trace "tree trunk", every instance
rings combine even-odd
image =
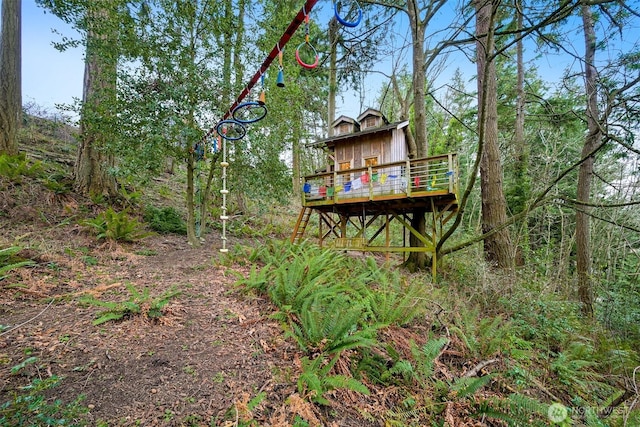
[[[596,86],[597,72],[594,66],[596,46],[596,38],[594,28],[594,21],[591,9],[588,5],[582,4],[582,14],[585,43],[585,87],[587,98],[587,112],[586,117],[588,125],[588,131],[582,151],[582,158],[589,155],[600,144],[601,138],[600,128],[598,124],[599,113],[597,101],[597,90]],[[576,213],[576,262],[578,295],[582,305],[583,315],[593,317],[593,293],[591,279],[590,219],[589,214],[590,208],[584,204]],[[580,164],[577,188],[577,200],[581,202],[590,203],[590,191],[594,165],[594,158],[590,156]]]
[[[480,173],[481,183],[482,215],[482,233],[488,233],[498,226],[506,222],[506,202],[503,191],[502,168],[498,143],[497,97],[496,70],[493,58],[494,47],[492,33],[494,5],[492,1],[480,0],[474,0],[476,10],[477,54],[479,122],[480,138],[484,138],[484,149],[481,155]],[[506,228],[487,237],[484,241],[485,259],[500,268],[512,267],[514,255],[512,251],[509,230]]]
[[[292,135],[292,186],[293,194],[297,195],[301,194],[301,151],[300,142],[302,138],[302,133],[301,128],[305,125],[304,121],[305,119],[304,115],[300,110],[296,114],[298,117],[297,124],[291,127]]]
[[[0,40],[0,154],[16,155],[18,151],[17,137],[21,122],[22,113],[21,96],[21,0],[2,0],[2,18]]]
[[[196,247],[200,245],[200,242],[196,234],[196,216],[195,214],[196,210],[194,196],[195,193],[194,188],[194,172],[195,166],[194,153],[190,152],[187,159],[187,187],[186,192],[187,214],[187,237],[189,244]],[[187,147],[188,145],[190,141],[187,141]]]
[[[417,158],[426,157],[428,153],[428,145],[426,127],[426,78],[424,44],[425,29],[426,25],[420,17],[420,11],[412,0],[406,3],[412,37],[412,51],[413,59],[412,63],[413,79],[414,123],[415,134],[409,145],[415,147],[415,154]],[[410,252],[404,265],[411,271],[427,268],[429,260],[426,252]],[[426,210],[417,208],[413,213],[411,223],[412,227],[424,235],[426,230]],[[422,242],[411,233],[409,241],[411,247],[423,246]]]
[[[110,197],[117,194],[115,177],[109,173],[109,169],[114,166],[114,157],[105,152],[105,143],[109,135],[114,132],[114,116],[117,56],[106,46],[115,40],[113,27],[103,25],[101,31],[92,28],[93,22],[103,22],[109,18],[110,14],[108,10],[99,7],[95,10],[91,9],[87,10],[87,15],[91,18],[87,34],[83,94],[83,104],[80,123],[80,136],[75,171],[75,189],[81,193],[88,195],[99,195]]]
[[[527,144],[525,140],[525,109],[526,95],[524,87],[525,68],[523,54],[523,42],[521,38],[516,43],[517,71],[517,86],[516,113],[514,137],[514,148],[515,156],[514,163],[515,185],[516,204],[512,207],[513,213],[518,213],[522,211],[526,208],[525,201],[529,199],[529,192],[528,164],[529,152]],[[528,253],[529,241],[529,233],[525,218],[525,224],[522,228],[523,232],[519,240],[521,243],[516,246],[516,265],[525,265],[523,253]],[[517,17],[517,35],[520,36],[523,26],[523,18],[521,0],[515,0],[515,6]]]
[[[328,114],[327,121],[328,119],[328,136],[331,137],[334,133],[332,126],[335,119],[337,84],[337,53],[338,23],[334,16],[329,22],[329,41],[330,45],[329,64],[329,80],[327,112]]]

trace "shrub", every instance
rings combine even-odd
[[[176,209],[172,207],[167,207],[160,209],[153,206],[147,206],[144,213],[144,219],[154,231],[163,234],[173,233],[180,234],[186,234],[186,223]]]
[[[118,241],[125,241],[130,242],[139,240],[150,235],[136,219],[129,216],[126,210],[119,212],[115,212],[110,206],[107,210],[99,214],[96,218],[82,221],[80,224],[92,228],[97,234],[98,239],[106,239]]]

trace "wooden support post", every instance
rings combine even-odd
[[[435,284],[437,275],[437,255],[436,250],[438,241],[437,224],[437,219],[438,213],[434,204],[433,199],[431,199],[432,217],[432,240],[433,244],[432,259],[432,279]]]
[[[390,246],[390,226],[389,228],[390,223],[389,218],[389,214],[385,214],[385,245],[388,249]],[[385,255],[385,259],[388,263],[390,259],[390,254],[388,251]]]

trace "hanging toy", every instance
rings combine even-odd
[[[246,134],[246,129],[243,124],[235,120],[227,119],[219,122],[216,126],[216,130],[218,134],[224,139],[233,141],[242,139]]]
[[[358,26],[361,21],[363,14],[362,8],[358,2],[354,0],[355,5],[357,6],[358,12],[358,18],[354,21],[347,21],[341,17],[338,10],[338,6],[339,0],[335,0],[334,3],[334,13],[336,18],[341,25],[351,28]]]
[[[283,87],[285,86],[284,81],[283,60],[283,52],[281,49],[278,54],[279,65],[278,66],[279,69],[277,77],[277,83],[276,83],[278,87]]]
[[[219,132],[219,142],[221,145],[222,157],[222,161],[220,164],[222,168],[222,188],[220,191],[222,198],[221,214],[220,218],[222,222],[222,234],[221,238],[222,242],[222,248],[220,248],[220,252],[224,253],[228,252],[226,245],[227,238],[226,235],[226,227],[228,218],[227,211],[227,196],[229,192],[227,188],[227,169],[229,165],[227,161],[227,152],[225,138],[226,140],[226,127],[221,128],[222,133]]]
[[[312,69],[317,67],[319,62],[319,56],[315,48],[310,44],[309,39],[309,15],[307,14],[304,19],[305,25],[305,41],[300,44],[297,48],[295,54],[296,59],[299,65],[307,69]],[[315,61],[312,63],[306,63],[301,59],[300,52],[301,48],[305,48],[310,52],[312,57],[315,56]]]
[[[266,95],[264,85],[264,74],[262,74],[261,77],[261,91],[259,95],[258,100],[257,102],[262,105],[265,105],[266,103]]]
[[[267,113],[267,109],[265,104],[258,101],[250,101],[241,104],[233,110],[232,115],[233,119],[237,122],[243,125],[245,124],[254,123],[264,118]]]

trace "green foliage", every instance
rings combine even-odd
[[[0,176],[13,180],[19,180],[21,176],[35,177],[41,174],[43,170],[42,162],[37,161],[32,163],[27,159],[25,154],[23,153],[13,156],[2,153],[0,156]]]
[[[384,325],[397,325],[402,326],[409,323],[418,316],[425,313],[426,307],[425,301],[427,300],[429,289],[422,280],[406,281],[398,271],[389,271],[377,265],[373,259],[369,258],[366,265],[366,270],[372,273],[374,282],[362,289],[369,291],[367,297],[373,318],[378,323]]]
[[[355,379],[344,375],[329,374],[341,355],[337,354],[331,360],[327,361],[325,357],[321,355],[312,360],[306,357],[302,358],[302,373],[297,381],[298,390],[302,396],[306,396],[315,402],[324,405],[329,405],[329,401],[323,396],[329,391],[342,388],[354,391],[368,395],[370,393],[367,387]]]
[[[344,350],[372,346],[375,342],[376,326],[360,326],[360,320],[363,315],[364,307],[356,302],[344,297],[344,293],[334,287],[321,291],[316,289],[302,304],[301,310],[296,313],[296,318],[292,317],[290,323],[290,327],[293,332],[293,336],[303,350],[310,352],[317,351],[325,352],[329,354],[338,353]]]
[[[491,357],[507,349],[509,341],[508,337],[512,332],[511,325],[500,316],[492,317],[481,317],[477,309],[472,309],[460,314],[460,320],[456,322],[456,325],[450,328],[451,332],[458,336],[469,350],[474,357],[481,358]]]
[[[151,233],[145,231],[142,224],[138,222],[135,218],[130,217],[126,210],[116,212],[110,207],[107,210],[101,213],[95,218],[82,221],[80,224],[91,228],[96,232],[98,239],[107,239],[117,241],[134,242],[150,235]]]
[[[584,396],[597,397],[598,391],[602,389],[602,385],[603,376],[592,369],[598,363],[594,358],[595,354],[595,350],[589,342],[583,341],[575,341],[568,344],[557,356],[550,364],[550,368],[558,377],[560,383],[572,389],[574,393],[579,393]]]
[[[56,194],[69,194],[72,190],[73,185],[73,181],[66,176],[65,174],[61,173],[53,173],[43,179],[43,185],[48,189],[52,191]]]
[[[157,319],[163,315],[163,309],[171,300],[181,294],[175,290],[168,290],[161,295],[155,298],[150,295],[149,289],[145,287],[141,292],[132,284],[127,284],[126,287],[130,294],[129,300],[123,301],[105,301],[97,299],[92,296],[88,296],[81,299],[82,303],[104,308],[104,309],[96,314],[96,318],[93,322],[94,325],[99,325],[114,320],[118,320],[135,315],[143,315],[149,319]]]
[[[167,207],[160,209],[153,206],[147,206],[144,213],[144,219],[154,231],[163,234],[173,233],[180,234],[186,234],[186,224],[179,212],[174,207]]]
[[[9,271],[17,269],[21,267],[33,265],[36,264],[31,260],[16,260],[15,256],[22,248],[15,246],[0,249],[0,280],[1,280],[7,277],[6,275]]]
[[[480,400],[476,407],[475,417],[499,420],[506,422],[510,426],[517,426],[522,425],[542,427],[549,425],[549,405],[532,398],[519,394],[514,393],[504,397],[494,397]]]
[[[599,297],[596,301],[596,311],[599,319],[619,336],[629,340],[640,341],[640,289],[637,278],[640,270],[640,261],[636,255],[629,255],[619,262],[617,268],[613,269],[611,278],[603,281],[602,285],[598,291]]]
[[[14,427],[25,426],[83,426],[89,423],[82,418],[87,411],[87,409],[79,404],[84,397],[80,396],[74,401],[65,405],[61,400],[48,401],[45,397],[45,393],[60,384],[61,380],[58,376],[50,376],[43,379],[37,378],[32,379],[30,383],[19,390],[9,393],[9,399],[0,404],[0,426]],[[37,357],[30,357],[11,369],[11,374],[16,375],[28,366],[37,362]]]
[[[411,352],[416,364],[415,372],[417,379],[423,383],[427,383],[431,381],[431,379],[434,374],[434,362],[437,357],[443,348],[449,341],[446,337],[440,337],[440,338],[429,340],[422,348],[418,348],[413,342],[411,348]]]

